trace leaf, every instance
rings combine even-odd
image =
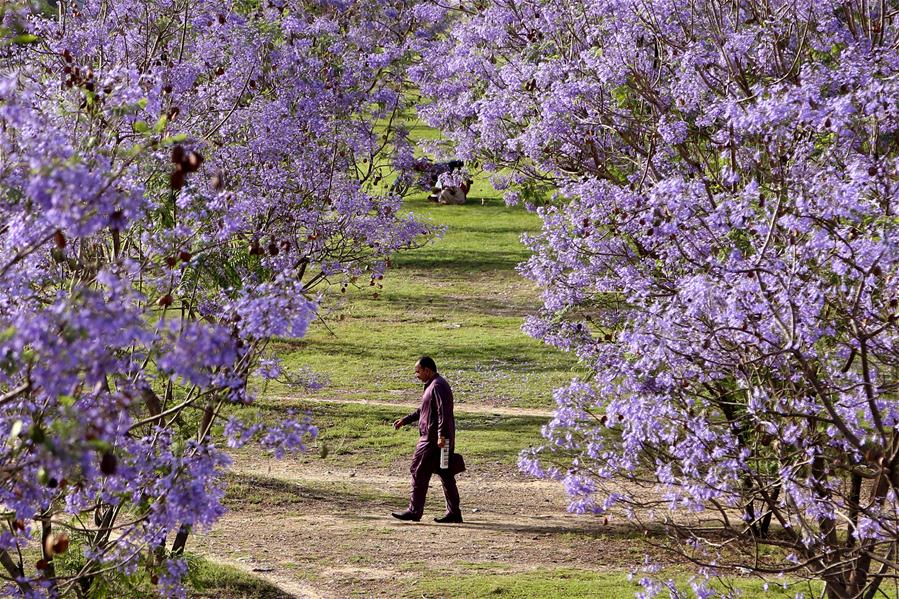
[[[137,133],[147,133],[150,129],[150,128],[147,122],[143,120],[139,120],[132,123],[132,130]]]
[[[88,440],[87,444],[100,453],[104,453],[112,450],[112,446],[109,442],[102,440],[98,439]]]
[[[168,118],[166,115],[162,115],[155,124],[153,128],[154,132],[158,134],[163,132],[166,127],[168,122]]]
[[[24,45],[25,44],[32,44],[38,42],[40,39],[38,35],[32,34],[21,34],[12,38],[12,43]]]
[[[144,152],[144,148],[141,144],[137,144],[127,149],[125,153],[126,158],[133,158]]]
[[[180,133],[175,135],[166,137],[161,140],[161,145],[165,146],[183,142],[183,141],[187,140],[187,133]]]

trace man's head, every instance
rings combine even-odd
[[[429,382],[437,373],[437,368],[433,359],[427,356],[423,356],[415,363],[415,374],[418,379],[423,382]]]

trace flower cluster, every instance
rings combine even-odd
[[[406,107],[403,86],[413,40],[425,39],[436,26],[410,4],[318,0],[259,3],[145,0],[64,2],[9,2],[0,7],[0,434],[0,502],[9,525],[0,537],[3,594],[56,595],[102,586],[114,595],[114,572],[147,568],[167,597],[179,587],[184,563],[176,559],[193,527],[210,525],[222,512],[221,476],[229,460],[215,445],[214,422],[253,400],[247,381],[254,376],[277,378],[281,370],[265,349],[273,336],[302,336],[332,285],[361,276],[382,277],[395,250],[416,244],[431,231],[400,211],[402,200],[382,183],[393,168],[397,117]],[[226,426],[232,445],[257,440],[274,453],[298,449],[316,432],[307,418],[262,427]],[[58,571],[54,556],[68,550],[68,534],[79,541],[84,558],[75,571]],[[38,564],[14,557],[41,535],[58,541],[44,544]]]
[[[769,572],[788,571],[823,578],[831,596],[872,596],[897,565],[892,545],[899,534],[899,344],[899,221],[895,216],[899,182],[899,23],[882,4],[835,1],[744,2],[507,0],[461,1],[451,34],[426,45],[414,77],[433,97],[420,111],[454,140],[460,157],[481,160],[515,200],[537,200],[544,230],[528,241],[534,254],[520,270],[543,287],[543,312],[525,325],[528,333],[578,356],[593,376],[557,393],[556,416],[543,431],[547,443],[521,459],[528,472],[563,480],[577,511],[656,506],[659,496],[638,491],[647,480],[661,492],[672,523],[672,542],[690,538],[693,559]],[[796,563],[778,559],[780,552],[717,555],[723,537],[788,548]],[[718,523],[695,529],[682,511],[709,510]]]

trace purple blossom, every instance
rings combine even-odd
[[[706,562],[715,563],[717,533],[755,545],[786,544],[800,570],[774,557],[760,566],[755,552],[726,558],[743,567],[823,577],[829,563],[842,563],[845,579],[826,578],[835,596],[860,579],[873,594],[885,578],[868,569],[867,552],[883,557],[899,530],[896,482],[885,482],[869,501],[850,491],[863,479],[898,466],[895,447],[899,273],[899,230],[894,214],[899,162],[893,136],[899,128],[898,23],[875,8],[831,2],[716,3],[587,1],[575,12],[559,0],[492,1],[453,21],[447,38],[423,45],[423,66],[411,73],[430,99],[419,112],[454,143],[457,154],[483,161],[509,202],[533,201],[544,224],[541,234],[525,240],[533,254],[518,270],[542,287],[543,311],[527,320],[524,332],[577,356],[591,376],[555,392],[556,416],[543,428],[544,446],[521,453],[520,468],[531,475],[561,479],[576,511],[592,511],[592,506],[658,507],[625,485],[653,484],[668,502],[663,517],[691,523],[691,511],[718,514],[722,523],[709,529],[684,525],[684,531],[710,550]],[[667,591],[665,582],[647,576],[647,596]],[[876,36],[857,27],[858,19],[882,22]]]
[[[357,277],[385,275],[392,253],[423,241],[433,231],[401,210],[401,197],[378,184],[403,168],[413,149],[393,130],[375,135],[376,125],[406,111],[408,99],[400,93],[415,43],[423,43],[440,30],[441,10],[384,1],[330,3],[326,10],[288,1],[254,8],[199,0],[180,5],[154,0],[126,0],[115,5],[93,0],[60,5],[61,14],[40,12],[36,4],[16,1],[4,4],[0,43],[6,58],[0,69],[0,267],[0,430],[8,440],[0,450],[0,502],[23,523],[0,536],[0,553],[33,552],[41,524],[33,518],[51,507],[47,521],[75,527],[85,563],[78,576],[100,577],[138,572],[143,559],[155,564],[157,551],[176,552],[170,532],[211,526],[224,511],[222,480],[230,459],[217,448],[217,421],[226,412],[225,442],[235,447],[255,439],[275,454],[302,449],[317,431],[307,417],[263,426],[240,417],[256,375],[315,385],[314,377],[283,372],[266,350],[274,337],[302,337],[322,305],[331,302],[331,288]],[[5,594],[62,596],[81,583],[77,577],[48,578],[29,565],[22,580],[2,589]],[[162,596],[182,596],[184,562],[170,559],[159,577]]]

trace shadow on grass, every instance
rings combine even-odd
[[[398,268],[411,268],[431,271],[431,275],[435,278],[449,278],[468,279],[472,273],[492,273],[498,271],[514,271],[516,267],[529,256],[524,252],[493,251],[486,251],[476,252],[461,250],[445,250],[439,254],[423,253],[410,253],[396,259],[395,263]]]
[[[521,226],[492,226],[488,223],[482,226],[476,225],[451,225],[453,231],[480,234],[514,235],[519,236],[523,234],[535,234],[540,231],[538,226],[531,230],[525,229]],[[527,251],[525,247],[522,244],[522,250]]]
[[[425,517],[420,523],[400,523],[391,517],[362,514],[355,514],[350,517],[355,520],[375,522],[395,522],[401,526],[432,526],[436,528],[450,528],[527,535],[542,535],[550,537],[581,538],[585,540],[615,540],[632,542],[655,538],[662,539],[667,538],[663,530],[652,531],[647,535],[637,527],[624,524],[602,525],[586,521],[582,524],[575,525],[560,523],[556,525],[520,524],[505,522],[493,522],[485,520],[471,520],[469,515],[465,515],[465,522],[460,524],[437,524]],[[429,499],[442,500],[439,485],[429,491]],[[433,499],[431,493],[436,493]]]
[[[406,497],[385,492],[377,488],[357,483],[351,484],[343,481],[301,482],[256,475],[230,473],[227,478],[228,482],[224,503],[228,508],[246,510],[255,507],[267,510],[274,508],[294,509],[320,513],[324,511],[336,513],[355,512],[361,509],[390,509],[406,501]]]
[[[564,376],[560,383],[566,383],[574,375],[564,361],[574,361],[562,353],[552,354],[550,349],[540,345],[521,334],[520,338],[491,337],[491,332],[482,327],[460,327],[468,330],[465,337],[448,338],[440,336],[444,329],[441,324],[423,323],[421,336],[414,340],[403,338],[385,339],[376,347],[367,347],[360,342],[360,337],[366,334],[370,337],[381,332],[371,330],[350,332],[345,330],[336,337],[323,337],[308,346],[280,344],[279,350],[285,358],[290,358],[290,351],[304,350],[296,356],[303,361],[313,356],[332,356],[349,364],[366,366],[373,372],[395,371],[402,377],[408,370],[407,364],[419,355],[439,355],[441,372],[464,372],[468,378],[481,373],[484,379],[483,384],[489,387],[493,378],[499,376],[504,387],[508,387],[511,378],[524,375],[561,372]],[[516,358],[515,354],[538,354],[540,359]],[[361,380],[358,388],[371,388],[372,379]],[[497,364],[497,356],[503,356],[502,364]],[[459,382],[447,377],[451,385]],[[450,329],[457,333],[459,329]]]
[[[417,403],[398,404],[394,407],[366,404],[326,404],[314,402],[304,403],[302,399],[290,400],[279,399],[273,402],[258,401],[255,408],[264,415],[265,421],[281,418],[284,414],[284,402],[289,401],[300,407],[306,407],[311,411],[313,419],[322,432],[327,432],[328,426],[340,429],[337,434],[352,433],[351,437],[358,439],[369,438],[374,439],[386,437],[406,443],[390,425],[397,418],[407,414],[417,407]],[[516,416],[467,413],[461,412],[455,415],[456,429],[461,431],[490,433],[491,437],[514,439],[521,439],[532,436],[547,422],[547,418],[538,416]],[[347,430],[348,425],[359,425],[350,427],[356,430]],[[384,428],[376,428],[382,424]]]
[[[491,316],[518,317],[523,318],[527,315],[536,313],[540,306],[539,302],[516,298],[496,299],[466,295],[453,296],[443,293],[426,296],[391,292],[382,296],[382,301],[394,310],[432,310],[444,316],[461,313],[474,316]]]
[[[456,430],[469,431],[482,431],[499,432],[507,434],[513,438],[527,434],[531,435],[548,421],[547,417],[527,416],[516,416],[481,414],[473,414],[467,413],[455,417]]]

